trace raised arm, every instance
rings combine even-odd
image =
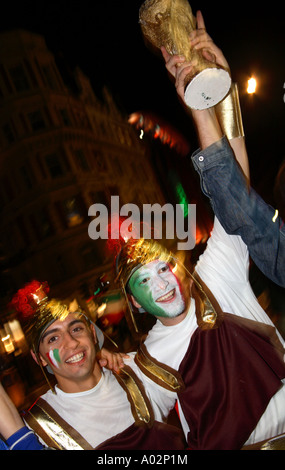
[[[197,129],[197,133],[200,141],[201,151],[192,156],[193,164],[200,175],[202,190],[210,198],[215,214],[228,234],[240,235],[247,246],[251,257],[262,272],[269,278],[280,286],[285,287],[285,226],[283,221],[275,210],[264,201],[249,185],[249,165],[243,132],[228,133],[222,132],[216,110],[212,108],[204,111],[191,111]],[[213,42],[206,32],[202,15],[198,11],[197,16],[198,29],[192,33],[190,38],[192,46],[202,49],[207,58],[228,69],[228,65],[221,51]],[[162,48],[167,70],[175,79],[175,84],[179,98],[184,102],[184,78],[191,68],[191,64],[186,64],[183,57],[176,56],[172,57]],[[227,138],[221,139],[222,134],[226,134]],[[238,131],[243,127],[241,122],[241,126],[237,126]]]
[[[202,151],[206,148],[220,140],[224,133],[215,108],[200,111],[191,109],[191,111],[194,122],[197,129],[197,133]],[[206,31],[204,20],[201,12],[197,11],[197,29],[191,33],[189,40],[191,41],[191,46],[198,50],[202,50],[204,57],[211,62],[213,62],[229,71],[229,66],[221,50],[216,46],[211,38]],[[164,47],[161,50],[165,61],[168,72],[174,77],[177,93],[184,104],[184,82],[185,78],[191,71],[193,64],[185,62],[185,58],[181,56],[172,56],[168,54]],[[237,137],[230,135],[228,137],[236,158],[245,176],[249,181],[249,169],[248,158],[245,144],[245,140],[243,134]]]
[[[39,443],[36,435],[26,427],[15,406],[6,392],[1,383],[0,384],[0,433],[6,442],[8,449],[15,450],[41,450],[45,448]]]
[[[6,440],[13,434],[23,427],[25,426],[15,406],[5,391],[1,383],[0,384],[0,433]]]

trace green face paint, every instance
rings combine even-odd
[[[57,349],[51,350],[46,354],[49,360],[53,366],[58,367],[58,363],[59,365],[61,362],[60,356],[59,353],[59,349],[55,348]]]
[[[53,351],[55,360],[59,363],[61,363],[61,361],[59,353],[59,349],[54,349]]]
[[[156,305],[153,296],[151,287],[146,284],[142,283],[140,277],[135,276],[136,273],[132,276],[136,279],[130,279],[129,283],[131,291],[133,295],[137,301],[144,309],[144,310],[153,315],[158,316],[165,316],[162,308],[158,305]]]
[[[129,281],[129,285],[131,292],[138,303],[144,310],[153,315],[159,317],[168,317],[172,318],[181,314],[185,308],[185,303],[180,290],[180,285],[176,277],[171,270],[168,264],[159,260],[155,260],[140,268],[132,275]]]

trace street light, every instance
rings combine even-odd
[[[252,77],[248,81],[247,93],[250,94],[251,94],[255,93],[257,85],[256,79]]]

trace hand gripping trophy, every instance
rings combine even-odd
[[[231,86],[231,79],[229,73],[221,67],[206,60],[203,56],[201,52],[191,48],[189,37],[190,33],[196,28],[196,21],[189,4],[187,0],[146,0],[140,8],[139,15],[139,20],[143,35],[147,42],[156,49],[160,49],[163,45],[169,54],[174,55],[183,55],[187,61],[192,62],[194,70],[191,74],[186,77],[185,84],[185,102],[191,108],[200,110],[214,106],[222,100],[227,94]]]

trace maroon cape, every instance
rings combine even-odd
[[[113,437],[99,445],[95,450],[185,450],[186,446],[183,434],[179,429],[174,426],[161,423],[154,421],[153,425],[150,429],[144,426],[137,426],[134,424],[118,435]]]
[[[266,408],[271,398],[282,387],[281,379],[285,377],[285,366],[283,358],[284,351],[277,337],[274,327],[228,314],[223,313],[223,319],[218,327],[205,330],[198,328],[194,333],[189,344],[188,350],[180,366],[179,371],[185,383],[185,389],[178,394],[182,409],[191,431],[188,435],[188,448],[195,450],[240,449],[253,431]]]

